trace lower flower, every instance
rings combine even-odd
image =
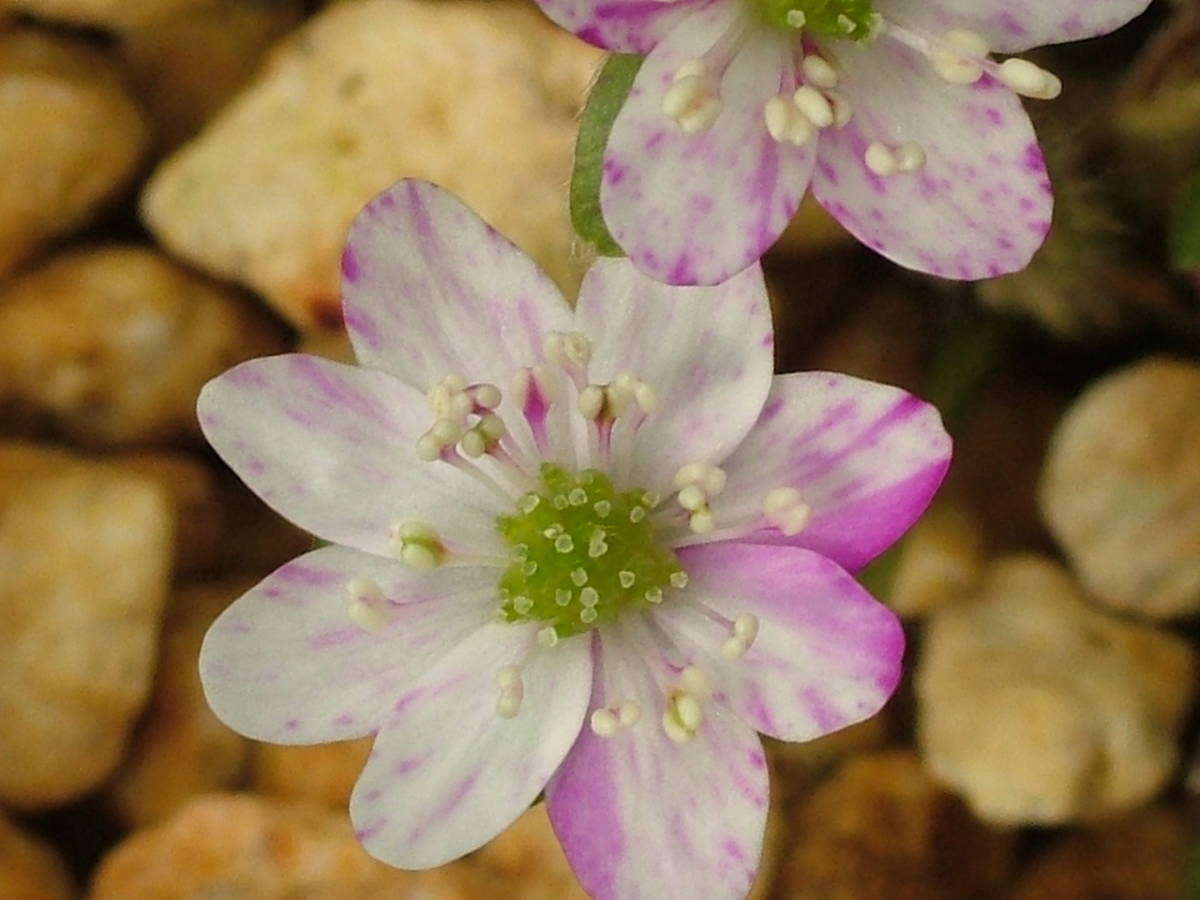
[[[883,706],[899,679],[904,636],[895,617],[849,576],[897,539],[926,506],[949,464],[949,442],[935,409],[896,389],[824,372],[772,377],[772,338],[765,289],[756,266],[718,288],[679,289],[651,282],[622,260],[598,263],[587,275],[574,312],[535,266],[452,197],[423,182],[403,182],[370,204],[353,226],[343,262],[346,321],[361,369],[296,354],[244,363],[207,385],[198,404],[201,424],[216,450],[269,504],[331,545],[284,565],[225,612],[206,637],[200,665],[208,700],[222,720],[249,737],[285,743],[310,743],[377,734],[374,750],[351,800],[351,817],[369,852],[408,869],[435,866],[469,852],[498,833],[544,791],[553,825],[583,886],[597,898],[681,897],[734,899],[748,891],[758,865],[768,799],[766,764],[756,731],[785,740],[807,740],[862,720]]]

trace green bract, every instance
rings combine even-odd
[[[507,622],[542,621],[553,627],[557,638],[569,637],[616,618],[623,611],[661,603],[664,589],[678,585],[685,576],[673,553],[658,543],[648,515],[660,498],[646,491],[617,492],[607,475],[591,468],[574,475],[555,463],[541,465],[541,489],[521,496],[516,514],[498,518],[497,529],[510,546],[510,563],[500,579],[500,617]]]

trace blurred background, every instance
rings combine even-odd
[[[430,873],[392,871],[360,851],[347,823],[346,798],[368,750],[364,742],[299,749],[257,745],[224,729],[205,708],[195,668],[199,643],[210,620],[250,584],[312,543],[259,504],[205,448],[192,413],[202,383],[242,359],[296,349],[347,359],[338,303],[337,262],[346,226],[365,200],[404,175],[447,186],[538,260],[571,295],[588,261],[568,222],[566,193],[578,112],[601,55],[545,22],[530,4],[489,0],[0,0],[0,900],[155,898],[393,898],[397,900],[582,899],[539,807],[474,856]],[[1200,757],[1197,752],[1200,618],[1200,5],[1156,0],[1149,13],[1111,37],[1033,54],[1067,85],[1060,101],[1029,104],[1049,159],[1059,201],[1052,235],[1028,271],[971,287],[907,274],[865,250],[810,205],[765,261],[777,323],[777,369],[830,368],[901,385],[938,403],[958,444],[952,474],[926,519],[863,577],[907,622],[909,671],[897,698],[875,720],[807,745],[772,745],[774,800],[757,899],[950,900],[957,898],[1168,900],[1200,897]]]

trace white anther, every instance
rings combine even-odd
[[[952,84],[972,84],[979,80],[984,70],[983,65],[991,50],[985,39],[979,33],[966,29],[953,29],[942,36],[941,42],[934,45],[928,52],[928,57],[935,72],[946,81]]]
[[[734,635],[746,641],[748,645],[752,645],[758,634],[760,625],[759,620],[755,615],[748,613],[742,613],[735,617],[733,631]]]
[[[436,531],[429,523],[417,520],[398,523],[393,527],[389,540],[389,546],[393,556],[417,571],[428,571],[440,565],[445,555],[445,550]]]
[[[732,636],[725,640],[720,649],[720,654],[722,658],[729,662],[735,662],[743,656],[749,648],[749,645],[742,639],[736,636]]]
[[[454,443],[463,435],[465,429],[461,421],[445,417],[436,420],[428,432],[447,446]]]
[[[663,96],[661,107],[664,114],[675,121],[685,133],[699,133],[711,127],[719,115],[721,108],[721,103],[717,93],[717,84],[707,71],[702,60],[694,59],[687,61],[677,69],[674,82]]]
[[[718,495],[724,490],[727,480],[727,476],[724,470],[718,467],[710,466],[705,469],[701,482],[703,489],[710,498]]]
[[[516,665],[504,665],[496,673],[496,685],[502,689],[510,688],[522,685],[522,676],[521,667]]]
[[[801,29],[806,25],[807,21],[806,14],[801,10],[797,9],[793,9],[788,11],[785,17],[786,24],[795,29]]]
[[[813,138],[817,130],[816,126],[798,109],[794,107],[795,113],[791,119],[787,136],[787,141],[797,147],[804,146]]]
[[[375,632],[385,627],[391,620],[387,601],[378,584],[369,578],[355,577],[346,584],[346,591],[348,602],[347,613],[352,622],[364,631]]]
[[[502,398],[501,393],[498,387],[489,383],[478,384],[468,392],[476,404],[480,407],[486,409],[494,409],[500,405]]]
[[[867,167],[875,174],[881,176],[889,176],[895,174],[898,170],[898,163],[892,150],[887,146],[879,142],[872,142],[867,148],[864,154],[864,161]]]
[[[792,487],[780,487],[774,489],[767,494],[763,502],[764,517],[785,535],[792,536],[799,533],[808,525],[812,515],[811,507],[804,502],[799,491]]]
[[[831,90],[825,93],[832,105],[834,113],[834,123],[836,127],[840,128],[846,125],[852,119],[853,109],[850,103],[844,96],[837,92]]]
[[[770,137],[777,142],[781,143],[788,139],[792,119],[795,109],[786,97],[777,95],[770,98],[764,106],[764,121]]]
[[[683,691],[675,690],[669,695],[662,717],[662,726],[669,738],[678,743],[684,743],[692,739],[703,722],[704,715],[700,701],[695,697]]]
[[[620,728],[621,724],[617,715],[607,708],[598,708],[592,712],[590,719],[591,730],[597,735],[604,738],[612,737]]]
[[[830,63],[822,57],[811,53],[803,59],[802,66],[803,72],[807,82],[818,88],[825,89],[835,88],[839,82],[838,73]]]
[[[586,608],[593,608],[599,603],[599,593],[594,587],[588,586],[581,589],[579,597],[581,605]]]
[[[586,419],[595,420],[599,418],[604,408],[606,396],[604,388],[597,385],[587,385],[580,393],[578,399],[578,408],[580,412]]]
[[[895,152],[896,165],[899,172],[910,173],[918,171],[924,167],[926,160],[926,154],[923,147],[918,143],[910,141],[899,146]]]
[[[627,700],[620,703],[617,709],[617,713],[621,726],[626,728],[630,728],[637,724],[641,717],[642,711],[640,704],[632,700]]]
[[[1030,98],[1048,100],[1056,98],[1061,92],[1062,84],[1059,78],[1052,73],[1027,60],[1015,57],[1005,60],[1000,67],[1000,78],[1014,92]]]
[[[470,429],[463,437],[460,444],[463,454],[469,458],[475,459],[481,457],[487,450],[487,443],[484,437],[476,429]]]
[[[712,697],[712,689],[709,680],[703,671],[694,665],[688,665],[680,672],[680,683],[684,691],[700,702],[705,702]]]
[[[638,381],[634,389],[634,398],[640,408],[645,415],[650,415],[658,411],[661,407],[661,398],[657,391],[652,387],[644,382]]]
[[[429,571],[438,567],[440,563],[440,556],[436,549],[420,543],[406,543],[402,546],[399,556],[400,560],[416,571]]]
[[[516,686],[502,689],[498,696],[495,709],[497,715],[503,718],[513,718],[518,715],[523,700],[524,692],[523,686],[519,682]]]
[[[619,582],[622,588],[627,589],[632,588],[636,581],[636,575],[634,572],[627,570],[621,570],[618,574]]]
[[[688,484],[679,491],[677,498],[679,504],[685,509],[691,511],[700,510],[706,506],[708,498],[706,491],[698,484]]]
[[[431,462],[439,459],[445,446],[443,443],[430,433],[426,432],[418,440],[415,448],[417,457],[422,461]]]
[[[537,643],[544,648],[550,648],[556,646],[559,641],[559,636],[555,626],[547,626],[538,631],[536,637]]]
[[[691,462],[681,467],[677,472],[674,478],[674,483],[677,488],[681,489],[689,485],[696,484],[702,481],[707,468],[706,464],[699,462]]]
[[[715,528],[715,519],[710,509],[705,507],[692,513],[689,518],[689,527],[692,532],[696,534],[706,534],[712,532]]]
[[[793,102],[796,108],[817,128],[825,128],[834,123],[834,114],[833,109],[829,101],[822,92],[808,84],[804,84],[795,90],[793,97]]]

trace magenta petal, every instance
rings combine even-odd
[[[953,279],[983,279],[1023,269],[1048,234],[1053,206],[1052,189],[1031,123],[1016,95],[986,75],[973,86],[951,85],[936,75],[924,57],[894,41],[880,40],[864,48],[844,41],[828,47],[844,70],[841,90],[853,108],[853,118],[846,126],[822,131],[812,189],[819,202],[864,244],[905,267]],[[873,141],[896,147],[911,140],[922,147],[927,159],[921,171],[880,177],[867,168],[863,157]]]
[[[1084,39],[1114,31],[1145,10],[1151,0],[879,0],[878,8],[881,13],[906,26],[923,28],[938,33],[955,28],[966,28],[980,33],[997,53],[1015,53],[1032,47]]]
[[[681,285],[718,284],[757,260],[775,240],[794,215],[812,172],[814,157],[811,145],[801,148],[775,143],[765,128],[763,108],[769,98],[779,93],[788,51],[782,37],[751,25],[746,43],[730,65],[722,84],[723,111],[709,131],[689,135],[661,111],[663,97],[683,61],[702,55],[742,11],[739,3],[715,2],[695,12],[650,53],[640,69],[628,99],[614,123],[606,149],[601,194],[602,213],[614,237],[636,266],[658,280]]]
[[[670,741],[660,725],[664,696],[648,669],[631,651],[606,638],[591,700],[593,708],[635,698],[644,711],[637,726],[603,739],[586,727],[546,790],[548,812],[563,848],[582,885],[597,900],[662,900],[665,896],[698,900],[740,900],[748,893],[759,864],[768,803],[768,772],[759,740],[752,730],[715,705],[694,739],[684,745]]]
[[[723,542],[682,549],[678,555],[690,578],[686,596],[657,612],[669,634],[694,654],[691,662],[710,674],[717,698],[757,731],[785,740],[809,740],[859,722],[877,713],[898,686],[905,637],[895,613],[880,604],[835,563],[805,549]],[[744,613],[757,617],[759,633],[747,653],[734,663],[723,659],[718,652],[731,633],[686,599],[691,597],[732,621]]]
[[[504,552],[494,528],[496,516],[509,510],[466,475],[447,464],[420,462],[415,453],[416,441],[433,421],[422,394],[388,374],[297,354],[251,360],[207,383],[198,400],[198,417],[206,437],[219,454],[260,497],[289,520],[325,540],[382,555],[389,554],[389,531],[398,520],[419,519],[430,522],[450,548],[478,553]]]
[[[314,551],[281,567],[224,611],[207,633],[200,655],[200,669],[207,700],[218,717],[237,732],[256,739],[291,745],[341,740],[373,733],[384,722],[398,694],[436,660],[490,618],[498,572],[494,570],[457,567],[417,574],[400,563],[331,545]],[[393,604],[391,624],[373,633],[353,625],[348,613],[347,583],[354,578],[371,578]]]
[[[670,3],[659,0],[536,0],[543,12],[554,22],[595,46],[618,52],[646,55],[703,0],[676,0]]]
[[[591,688],[591,637],[581,636],[561,642],[551,650],[534,649],[535,627],[489,624],[465,640],[396,701],[391,718],[378,737],[368,763],[351,797],[350,813],[360,839],[372,855],[400,868],[428,868],[453,860],[477,848],[513,821],[533,802],[572,745],[581,726]],[[498,670],[523,663],[524,700],[515,718],[503,718],[496,714]]]
[[[455,196],[429,183],[406,179],[372,200],[352,224],[343,258],[343,291],[346,325],[360,365],[389,372],[423,392],[452,372],[475,382],[491,382],[506,391],[515,368],[540,362],[545,331],[566,329],[571,311],[550,279],[525,254],[491,228]]]
[[[728,475],[727,489],[714,501],[713,509],[719,528],[725,523],[746,525],[746,541],[800,545],[828,557],[855,572],[897,540],[917,520],[932,498],[950,464],[951,444],[937,409],[900,389],[834,373],[811,372],[776,376],[760,418],[738,450],[722,464]],[[811,522],[795,536],[786,536],[764,519],[762,505],[768,493],[777,487],[794,487],[813,512]]]

